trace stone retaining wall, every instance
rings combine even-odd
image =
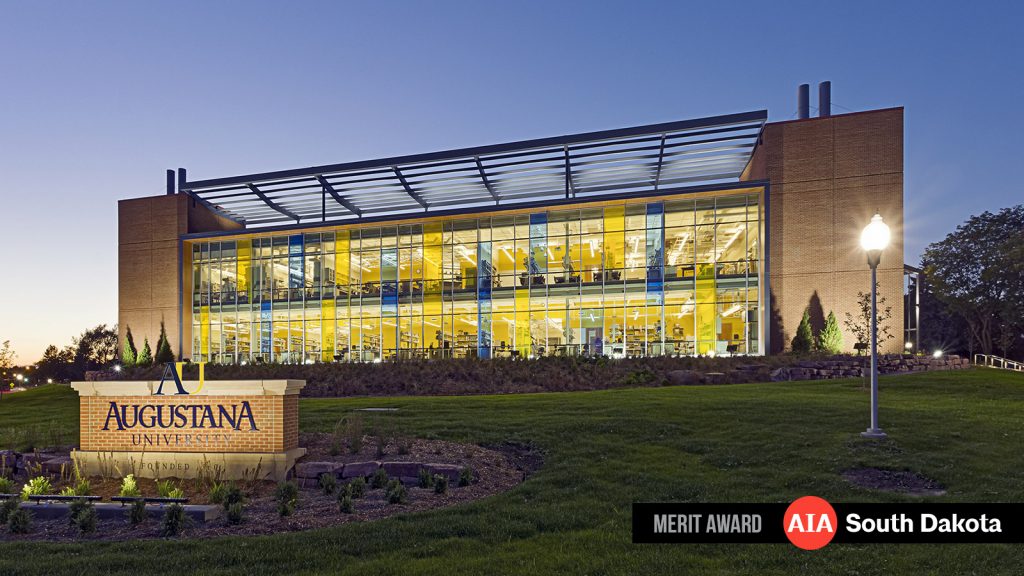
[[[862,377],[866,375],[870,366],[870,358],[865,356],[836,356],[827,358],[800,360],[795,359],[790,363],[782,366],[754,363],[737,365],[723,372],[703,372],[691,370],[675,370],[666,374],[669,385],[687,385],[828,379]],[[941,357],[905,355],[879,355],[879,374],[898,374],[925,371],[965,369],[970,367],[970,360],[957,355],[950,355]]]
[[[804,361],[798,362],[792,366],[779,368],[771,372],[771,381],[845,378],[865,376],[870,369],[870,357],[848,357],[846,358]],[[970,366],[970,361],[957,355],[944,356],[937,358],[926,356],[900,355],[879,355],[878,370],[880,374],[898,374],[923,371],[948,370],[962,369]]]

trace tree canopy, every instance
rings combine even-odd
[[[930,294],[950,312],[961,318],[967,326],[969,352],[979,350],[986,355],[998,352],[1008,357],[1020,345],[1024,322],[1021,311],[1024,307],[1024,205],[1017,205],[995,213],[987,212],[972,216],[941,241],[929,245],[921,259]]]

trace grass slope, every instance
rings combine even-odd
[[[976,370],[883,378],[881,422],[891,439],[876,443],[858,437],[867,424],[868,397],[859,380],[624,390],[578,393],[453,398],[303,399],[301,429],[328,431],[348,409],[387,405],[401,410],[377,416],[381,425],[409,434],[478,443],[513,441],[533,443],[545,452],[545,467],[510,493],[460,507],[310,532],[251,538],[72,544],[0,543],[0,574],[160,573],[231,574],[641,574],[685,573],[690,574],[1017,574],[1024,563],[1024,546],[832,545],[817,552],[803,552],[789,545],[634,545],[630,544],[630,503],[636,501],[787,501],[811,493],[836,501],[901,501],[913,498],[854,489],[839,477],[840,470],[863,465],[915,470],[947,486],[945,501],[1024,501],[1024,432],[1018,423],[1024,406],[1024,375]],[[31,425],[30,411],[43,423],[58,415],[69,421],[76,405],[73,393],[46,388],[5,399],[0,407],[0,427]]]

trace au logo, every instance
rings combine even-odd
[[[175,395],[187,395],[191,394],[184,388],[181,379],[182,368],[185,362],[166,362],[159,386],[153,395],[164,395],[163,391],[163,387],[169,376],[175,385],[176,389]],[[202,389],[205,382],[205,362],[198,362],[199,370],[199,386],[193,393],[199,393]]]

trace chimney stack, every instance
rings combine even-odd
[[[800,84],[798,90],[798,119],[805,119],[809,118],[809,84]]]
[[[823,118],[831,116],[831,81],[824,81],[819,83],[819,117]]]
[[[168,169],[166,172],[166,195],[173,195],[176,193],[175,180],[175,171],[172,169]]]

